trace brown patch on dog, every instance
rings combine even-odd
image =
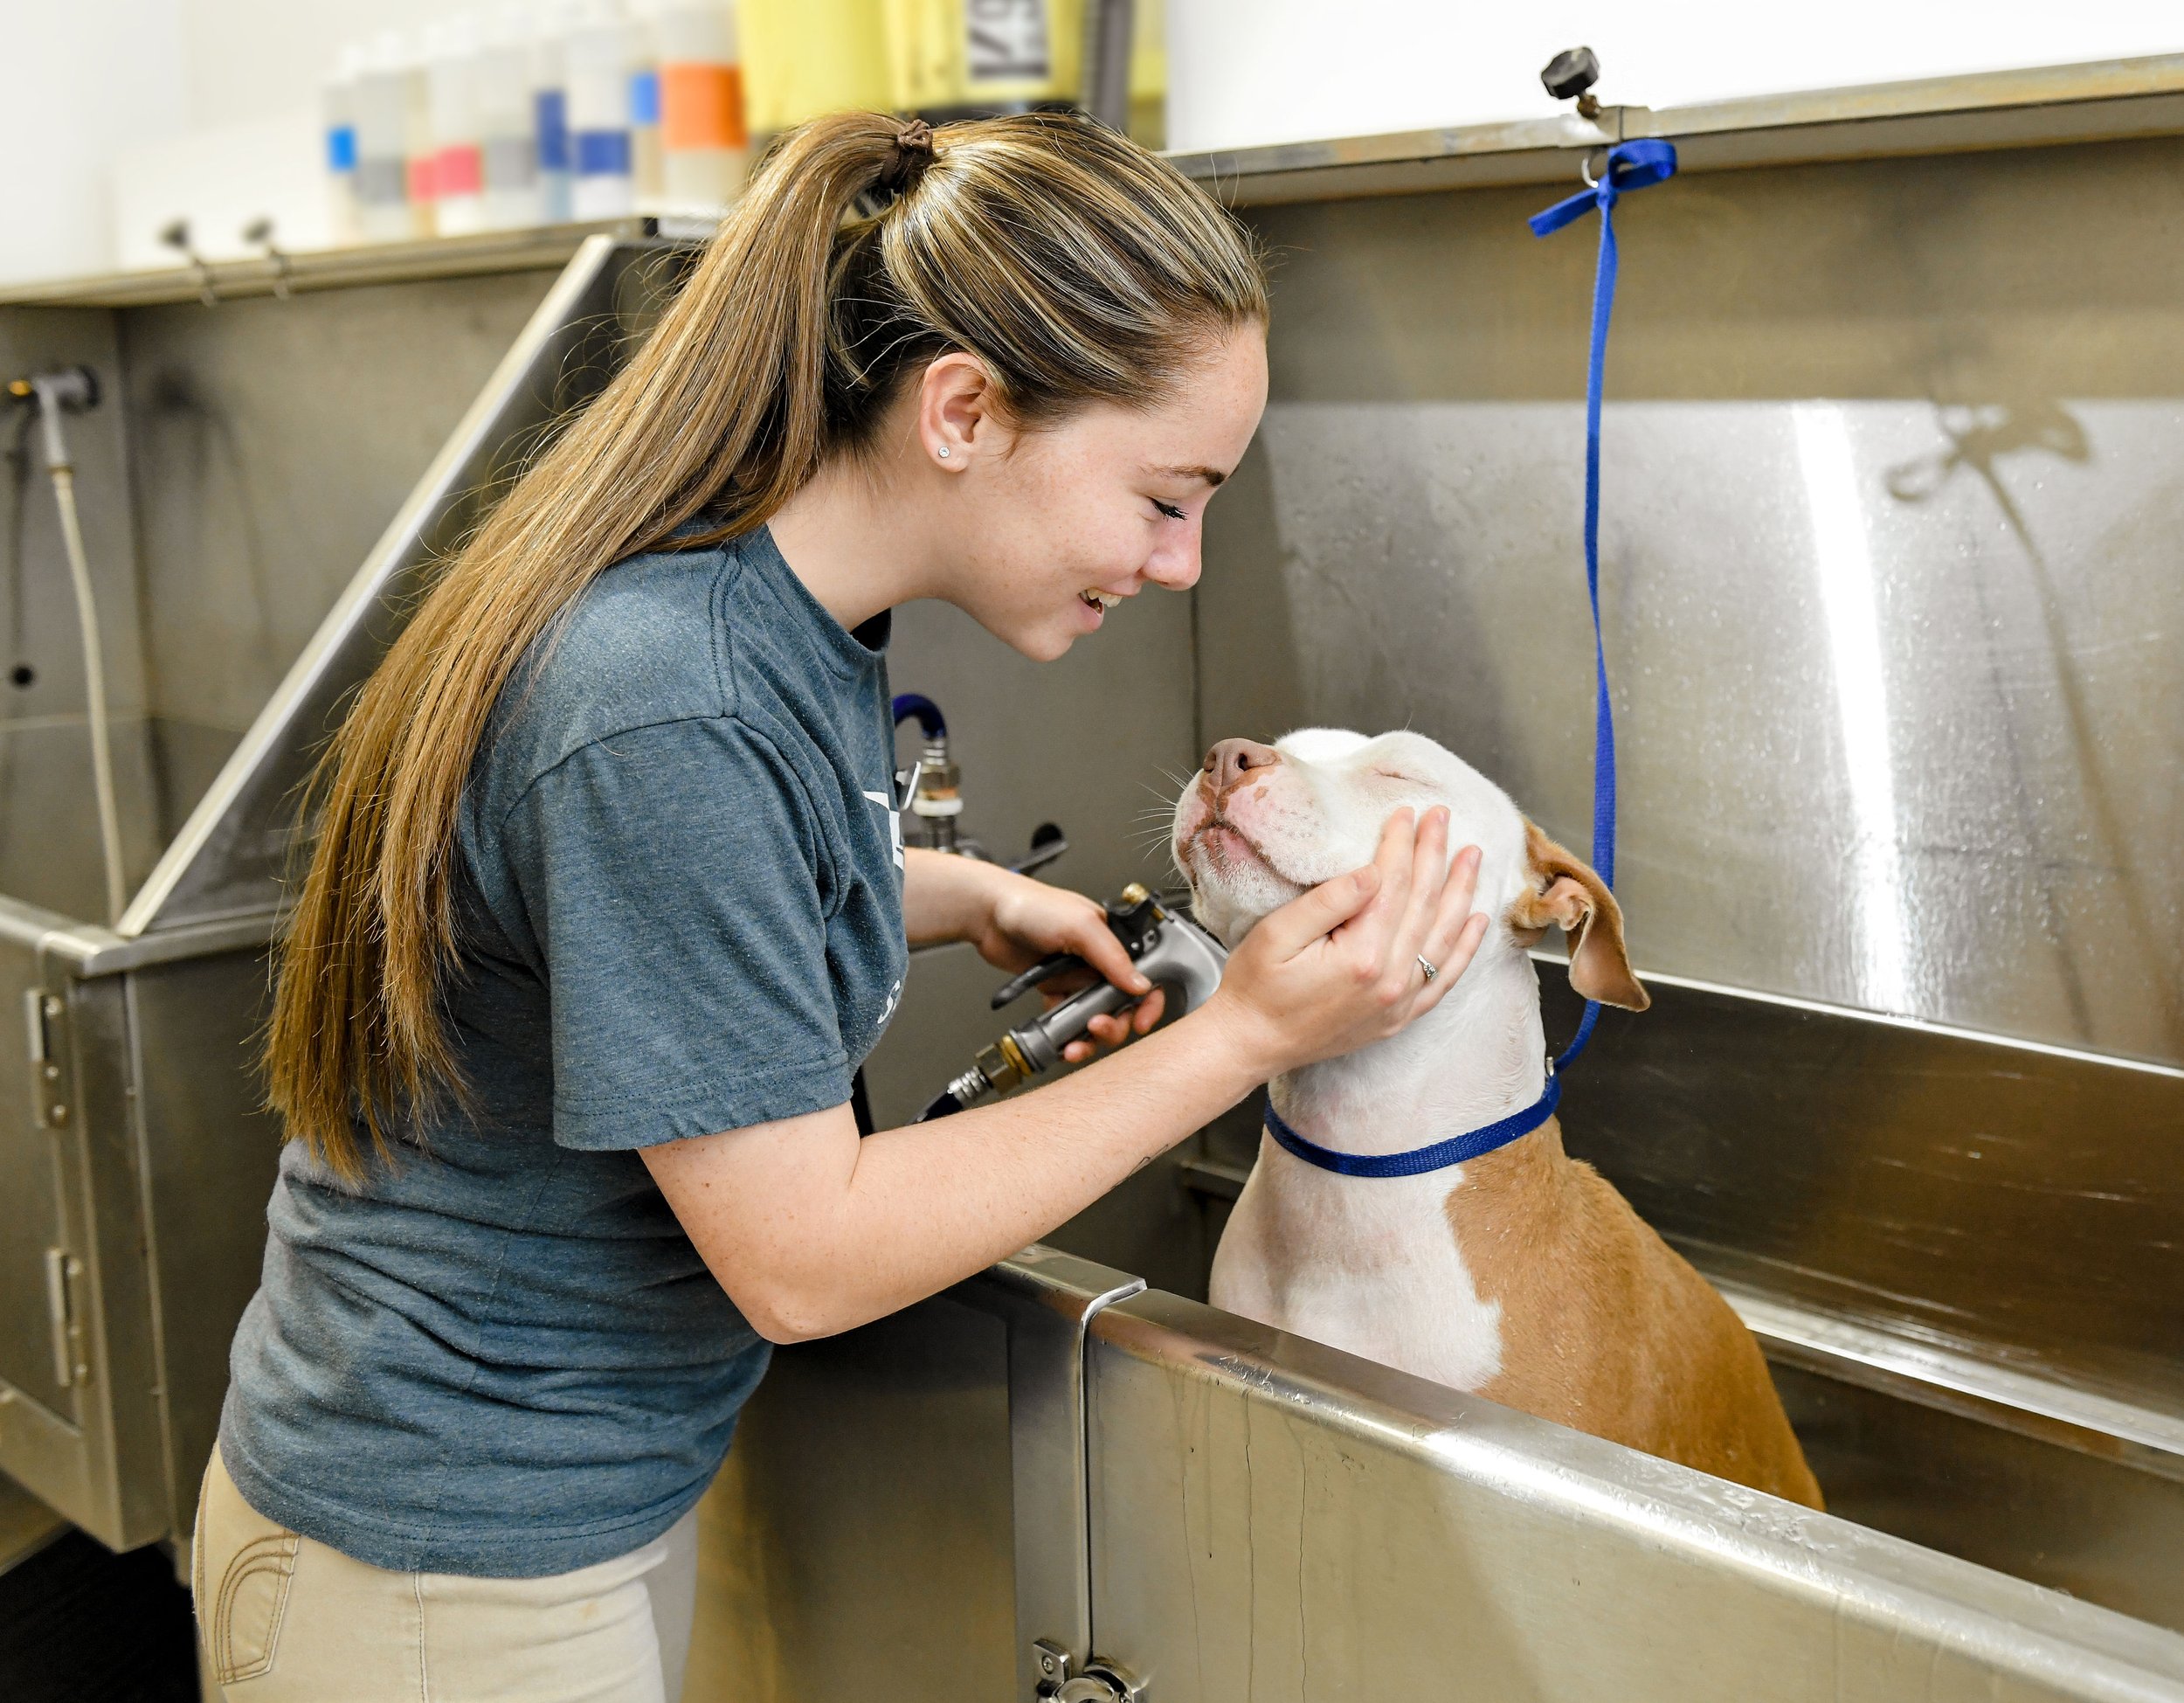
[[[1533,945],[1550,924],[1563,929],[1570,942],[1570,980],[1573,989],[1585,998],[1638,1012],[1648,1008],[1651,998],[1632,972],[1626,950],[1622,914],[1614,895],[1593,869],[1527,820],[1524,827],[1533,887],[1512,903],[1506,918],[1510,926]]]
[[[1478,1393],[1505,1405],[1814,1508],[1823,1507],[1821,1492],[1789,1425],[1756,1341],[1724,1300],[1654,1232],[1593,1167],[1565,1155],[1558,1121],[1551,1118],[1537,1132],[1465,1166],[1446,1203],[1447,1215],[1482,1298],[1501,1305],[1502,1371]]]

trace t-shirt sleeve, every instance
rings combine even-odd
[[[830,1108],[848,1099],[851,1079],[827,970],[819,829],[799,780],[770,743],[732,719],[694,719],[639,729],[586,745],[533,782],[503,822],[501,839],[549,981],[556,1143],[579,1149],[636,1148]]]

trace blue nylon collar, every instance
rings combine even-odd
[[[1584,543],[1587,589],[1595,645],[1596,705],[1593,866],[1608,889],[1614,888],[1616,831],[1616,765],[1614,723],[1601,630],[1599,588],[1600,453],[1604,363],[1619,266],[1611,213],[1621,193],[1651,186],[1674,176],[1678,161],[1672,143],[1648,138],[1611,147],[1599,182],[1530,218],[1534,235],[1544,238],[1597,210],[1601,228],[1593,309],[1587,381]],[[1560,1097],[1559,1072],[1579,1059],[1600,1018],[1600,1002],[1589,1000],[1572,1040],[1552,1063],[1542,1095],[1530,1106],[1493,1124],[1426,1146],[1391,1154],[1355,1155],[1322,1147],[1300,1134],[1268,1105],[1264,1126],[1278,1145],[1300,1160],[1341,1175],[1384,1178],[1422,1174],[1482,1156],[1537,1129],[1554,1113]]]
[[[1423,1174],[1482,1157],[1536,1130],[1554,1114],[1561,1093],[1559,1077],[1551,1067],[1542,1095],[1524,1109],[1487,1125],[1451,1139],[1421,1147],[1388,1154],[1353,1154],[1323,1147],[1302,1136],[1268,1104],[1264,1114],[1264,1125],[1277,1145],[1297,1158],[1323,1169],[1350,1177],[1389,1178]]]

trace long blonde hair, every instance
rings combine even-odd
[[[879,114],[846,114],[813,121],[781,139],[651,336],[600,394],[544,450],[457,553],[364,687],[319,765],[305,808],[318,814],[318,837],[284,938],[265,1060],[270,1098],[287,1132],[346,1177],[362,1171],[357,1122],[384,1153],[389,1117],[462,1087],[444,1027],[443,989],[459,951],[453,891],[460,800],[496,700],[525,654],[601,571],[699,522],[688,543],[718,543],[763,524],[830,456],[862,448],[903,379],[943,352],[965,350],[982,361],[1012,417],[1032,427],[1096,400],[1148,406],[1220,335],[1268,314],[1264,273],[1253,242],[1222,209],[1159,158],[1086,119],[1040,114],[963,122],[933,132]]]

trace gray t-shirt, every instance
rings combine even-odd
[[[411,1116],[397,1160],[351,1190],[294,1143],[280,1162],[260,1287],[238,1330],[219,1443],[244,1497],[266,1517],[379,1568],[515,1577],[556,1574],[625,1554],[667,1529],[702,1494],[770,1353],[707,1270],[633,1149],[840,1105],[897,1002],[906,961],[883,618],[853,635],[810,596],[762,529],[727,548],[633,557],[605,573],[505,691],[464,795],[456,900],[463,955],[446,1014],[473,1109]]]

